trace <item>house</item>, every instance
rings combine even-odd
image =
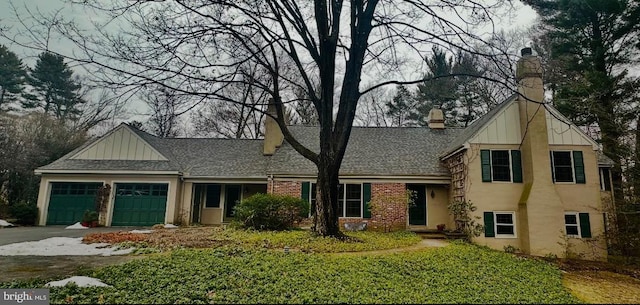
[[[446,206],[453,201],[470,201],[478,208],[473,213],[484,226],[484,233],[473,241],[497,249],[510,246],[535,255],[555,254],[562,257],[573,253],[600,259],[605,255],[603,202],[611,202],[610,161],[600,156],[598,144],[551,106],[543,104],[542,72],[539,59],[525,48],[518,66],[519,92],[465,129],[445,128],[441,111],[436,109],[429,115],[429,128],[380,128],[354,127],[340,172],[340,222],[368,222],[370,228],[379,228],[383,223],[380,215],[372,212],[367,203],[378,198],[403,197],[407,190],[415,191],[415,205],[406,212],[403,202],[385,201],[386,209],[395,213],[393,226],[415,230],[434,229],[441,223],[452,229],[455,223]],[[101,223],[108,226],[134,226],[161,223],[180,223],[223,224],[233,218],[233,207],[238,200],[260,192],[300,196],[311,204],[315,203],[316,167],[300,155],[285,141],[273,118],[265,121],[265,136],[264,140],[159,138],[123,124],[100,138],[89,142],[52,163],[37,169],[41,181],[38,201],[40,225],[69,224],[78,221],[85,210],[96,208],[96,193],[109,195],[100,207]],[[307,147],[318,148],[317,127],[290,126],[291,133]]]

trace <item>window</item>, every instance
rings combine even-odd
[[[610,170],[611,169],[603,167],[599,169],[600,177],[600,187],[602,191],[611,191],[611,187]]]
[[[553,151],[553,163],[555,179],[556,182],[573,182],[573,169],[572,162],[571,153],[566,151]]]
[[[565,222],[565,229],[566,235],[570,237],[587,238],[591,238],[590,222],[589,213],[566,212],[564,216]]]
[[[573,182],[582,184],[586,183],[583,156],[582,151],[551,151],[552,174],[554,182]]]
[[[503,236],[506,237],[515,237],[515,229],[514,212],[494,212],[495,220],[495,228],[496,236],[499,237]]]
[[[481,150],[482,181],[485,182],[499,181],[504,182],[513,182],[522,183],[522,177],[521,154],[519,150]]]
[[[370,195],[370,184],[366,183],[364,184],[339,184],[338,189],[338,213],[339,217],[360,217],[369,218],[370,214],[367,207],[363,208],[363,187]],[[317,189],[315,183],[304,182],[302,186],[302,198],[306,200],[310,203],[310,217],[315,212],[316,196]],[[370,196],[365,194],[364,198],[370,201]]]
[[[515,212],[510,211],[502,212],[496,212],[490,211],[488,212],[484,212],[484,221],[485,237],[512,238],[516,238],[515,217]]]
[[[221,185],[217,184],[208,184],[206,187],[206,192],[205,197],[206,195],[205,207],[208,208],[218,208],[220,207],[220,203]]]
[[[566,235],[568,236],[572,236],[579,237],[580,235],[580,229],[578,223],[578,213],[565,213],[565,225]]]
[[[507,182],[511,181],[510,165],[509,152],[505,150],[495,150],[491,152],[492,179],[494,181],[507,181]]]

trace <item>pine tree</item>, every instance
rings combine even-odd
[[[636,0],[560,0],[556,1],[544,0],[524,0],[539,12],[542,20],[545,39],[549,42],[549,55],[551,59],[563,62],[562,69],[563,76],[554,88],[554,103],[567,116],[583,124],[597,123],[600,129],[603,152],[614,161],[615,166],[612,172],[616,202],[623,202],[621,162],[627,150],[621,143],[628,123],[627,111],[633,101],[635,93],[633,89],[638,80],[628,75],[627,65],[633,63],[640,46],[640,2]]]
[[[45,113],[54,115],[57,119],[64,120],[69,119],[73,120],[79,113],[78,106],[85,102],[78,93],[82,86],[73,78],[73,72],[64,61],[64,57],[47,52],[45,52],[39,55],[35,68],[31,72],[29,76],[29,83],[34,87],[34,94],[23,102],[23,107],[27,109],[42,108]]]
[[[3,45],[0,45],[0,112],[9,110],[9,104],[17,99],[23,91],[25,82],[26,73],[22,62],[16,55]]]
[[[396,93],[392,100],[386,103],[387,110],[387,114],[392,120],[392,125],[401,127],[410,126],[415,126],[420,125],[422,118],[416,110],[415,107],[415,101],[413,96],[409,90],[403,85],[398,85],[396,89]]]

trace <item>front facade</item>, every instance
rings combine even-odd
[[[607,160],[599,155],[597,144],[552,107],[542,104],[543,91],[539,60],[533,56],[524,53],[518,69],[520,95],[515,95],[464,130],[444,127],[441,110],[434,110],[430,116],[428,128],[376,128],[354,127],[340,173],[340,222],[367,222],[370,229],[378,230],[455,228],[456,224],[447,207],[452,201],[471,201],[478,209],[473,213],[484,226],[484,233],[473,241],[498,249],[511,246],[530,254],[567,256],[575,253],[587,258],[603,258],[606,251],[604,239],[604,198],[610,198],[610,180]],[[108,226],[135,226],[162,223],[220,225],[233,219],[233,205],[254,193],[285,194],[303,198],[313,206],[315,202],[317,173],[313,163],[300,156],[283,138],[274,121],[270,118],[265,121],[265,140],[199,139],[161,139],[124,124],[56,161],[35,171],[42,176],[38,201],[40,225],[66,225],[80,221],[85,210],[99,210],[101,224]],[[305,146],[317,150],[318,127],[290,126],[290,132]],[[412,206],[406,205],[407,191],[412,193]]]

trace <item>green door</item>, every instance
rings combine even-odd
[[[128,183],[126,184],[117,184],[115,200],[111,225],[114,226],[148,226],[156,224],[163,224],[165,221],[165,215],[166,209],[168,184],[144,184],[140,183],[136,184]]]
[[[51,184],[51,192],[47,214],[47,225],[68,225],[82,221],[83,215],[86,210],[95,210],[96,191],[102,186],[102,183],[90,183],[68,182],[60,183],[56,182]]]
[[[426,190],[426,186],[422,184],[408,184],[407,187],[408,190],[413,192],[415,197],[413,197],[414,201],[414,205],[409,208],[409,225],[426,225],[427,223]]]

